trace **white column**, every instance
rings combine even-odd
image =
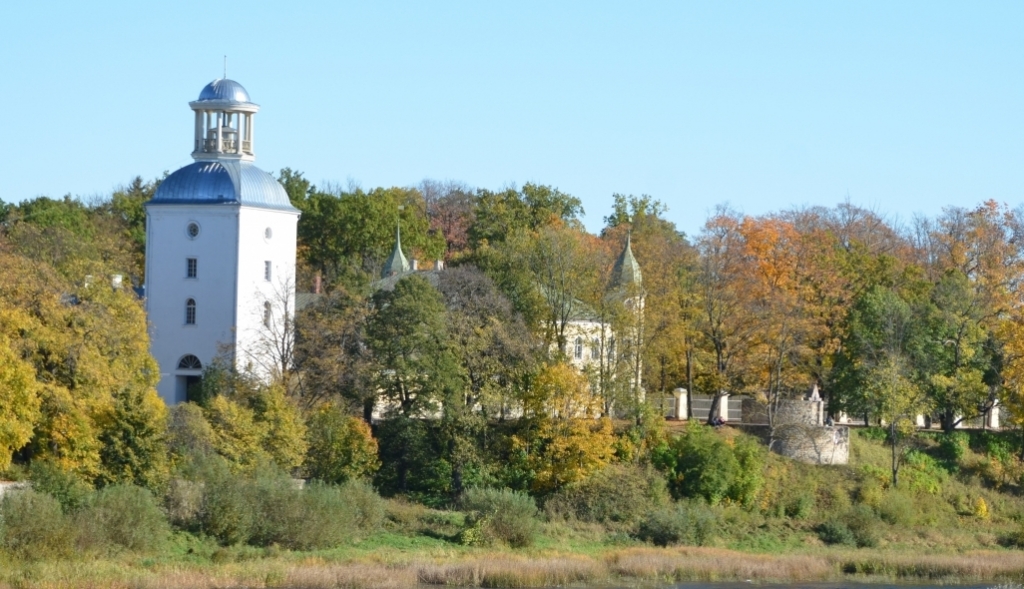
[[[727,422],[729,419],[729,394],[724,394],[721,398],[719,407],[718,408],[718,412],[719,416],[723,422]]]
[[[216,133],[217,137],[216,144],[216,153],[223,153],[223,136],[222,129],[224,125],[224,121],[223,120],[224,114],[222,111],[218,111],[216,115],[216,127],[217,125]]]
[[[920,428],[924,428],[926,424],[925,417],[923,414],[918,414],[915,418],[915,423],[916,427]]]
[[[250,150],[254,155],[254,140],[253,136],[254,132],[254,113],[250,113],[249,118],[248,136],[250,143]]]
[[[197,110],[195,112],[195,143],[194,152],[202,152],[202,115],[201,111]]]
[[[840,412],[838,416],[838,423],[843,424],[847,424],[849,421],[849,417],[847,413],[845,412]]]
[[[991,429],[1000,429],[1000,406],[998,402],[995,402],[986,416],[987,426]]]
[[[206,142],[209,138],[212,121],[211,119],[212,115],[211,111],[204,111],[206,120],[206,126],[203,139],[203,151],[206,151]]]
[[[678,388],[673,391],[674,401],[674,407],[673,414],[676,420],[687,420],[689,417],[687,410],[687,405],[688,391],[684,388]]]

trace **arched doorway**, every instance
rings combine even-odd
[[[196,401],[200,392],[199,388],[202,381],[202,363],[195,355],[187,354],[179,360],[175,377],[176,383],[176,402]]]

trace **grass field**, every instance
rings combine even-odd
[[[955,464],[942,462],[941,438],[924,438],[917,455],[905,466],[900,490],[887,488],[885,467],[889,450],[874,432],[854,435],[850,466],[815,467],[769,456],[756,505],[721,504],[704,508],[714,520],[704,545],[657,547],[640,541],[634,529],[623,523],[585,521],[547,511],[537,522],[537,534],[527,548],[512,548],[499,542],[465,542],[464,532],[472,523],[467,512],[433,509],[402,499],[387,499],[382,526],[330,549],[302,551],[277,546],[221,545],[212,538],[178,530],[159,550],[88,552],[57,558],[25,560],[0,551],[0,588],[174,588],[285,587],[398,588],[420,586],[524,587],[627,585],[654,585],[682,581],[820,582],[827,581],[961,583],[1020,583],[1024,578],[1024,510],[1016,458],[1008,460],[984,451],[985,436],[958,455]],[[845,528],[850,537],[829,542],[828,525]]]

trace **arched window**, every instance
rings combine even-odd
[[[263,323],[266,328],[268,328],[271,326],[272,312],[271,302],[265,302],[264,304]]]
[[[578,336],[575,340],[575,347],[574,354],[576,359],[582,359],[583,353],[583,338]]]
[[[590,354],[590,359],[598,359],[600,356],[600,340],[597,338],[593,338],[591,343]]]
[[[190,325],[196,324],[196,303],[194,299],[190,298],[186,300],[185,311],[185,324]]]
[[[201,370],[202,366],[201,362],[195,355],[189,354],[181,358],[178,364],[178,369],[189,370]]]
[[[615,339],[610,337],[608,348],[608,355],[609,361],[615,362]]]

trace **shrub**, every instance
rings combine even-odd
[[[252,481],[247,480],[244,476],[231,472],[226,461],[216,458],[204,463],[199,474],[200,482],[203,486],[203,497],[195,531],[200,531],[216,539],[222,544],[227,545],[245,543],[254,535],[256,522],[256,504]]]
[[[545,509],[552,516],[572,517],[584,522],[636,524],[647,513],[666,504],[668,497],[666,484],[660,474],[648,468],[624,465],[612,465],[603,469],[584,481],[564,488],[556,493],[545,502]]]
[[[76,515],[75,524],[79,531],[80,547],[106,552],[121,549],[137,552],[152,552],[162,547],[168,538],[170,530],[167,520],[159,508],[153,495],[146,489],[131,485],[112,485],[96,493]]]
[[[373,532],[380,528],[385,516],[385,502],[367,481],[352,479],[340,487],[341,492],[347,502],[355,508],[355,525],[361,532]]]
[[[1024,548],[1024,526],[1018,526],[1016,529],[1004,535],[999,538],[999,543],[1004,546],[1010,548]]]
[[[888,433],[887,429],[881,427],[872,426],[863,428],[855,430],[860,437],[866,440],[869,440],[877,442],[882,442],[888,439]]]
[[[809,517],[813,510],[815,501],[813,496],[807,493],[801,493],[790,501],[785,507],[785,515],[790,518],[797,519],[805,519]]]
[[[853,533],[845,523],[835,520],[830,520],[820,524],[816,527],[816,531],[820,539],[827,544],[834,545],[847,545],[852,546],[856,545],[856,539]]]
[[[940,492],[944,484],[948,479],[948,472],[933,457],[918,450],[909,450],[905,458],[904,467],[901,471],[901,480],[905,482],[906,487],[914,491],[936,494]]]
[[[180,460],[192,458],[200,458],[212,455],[215,451],[215,444],[216,434],[204,415],[202,408],[195,403],[187,402],[178,405],[170,409],[167,433],[167,444],[172,460]]]
[[[471,514],[468,520],[470,530],[476,529],[480,535],[478,539],[472,533],[463,535],[468,544],[478,541],[505,543],[513,547],[525,547],[533,544],[538,530],[537,508],[533,499],[526,494],[505,489],[484,489],[474,488],[467,491],[463,500],[463,508]]]
[[[222,458],[206,461],[196,474],[197,481],[182,481],[173,483],[166,499],[171,511],[189,529],[211,536],[223,545],[248,544],[260,546],[278,545],[288,548],[304,550],[337,546],[351,537],[356,530],[377,528],[383,517],[383,502],[366,483],[351,481],[342,487],[316,482],[302,488],[272,464],[268,464],[249,473],[234,473]],[[199,508],[195,510],[196,492],[200,495]]]
[[[897,490],[891,489],[884,494],[882,500],[876,505],[876,510],[880,518],[887,523],[895,525],[908,525],[914,522],[918,511],[915,502],[912,497],[905,493]]]
[[[680,544],[702,546],[710,540],[715,521],[713,513],[702,503],[680,504],[656,509],[648,513],[638,527],[637,538],[660,546],[664,546]]]
[[[880,522],[876,517],[874,511],[866,505],[857,505],[845,513],[843,517],[843,523],[852,531],[857,547],[873,547],[877,546],[878,540],[878,526]]]
[[[351,537],[356,521],[356,509],[346,498],[338,487],[314,482],[303,489],[275,484],[265,485],[260,489],[259,506],[260,523],[251,543],[265,546],[277,544],[290,549],[305,550],[335,547]]]
[[[17,556],[24,558],[39,559],[51,557],[63,557],[72,553],[75,536],[74,531],[58,500],[47,494],[28,489],[7,493],[0,502],[0,546]]]
[[[747,506],[752,504],[763,483],[765,451],[756,440],[742,435],[736,437],[732,446],[709,426],[689,426],[682,435],[655,449],[652,457],[656,466],[665,472],[672,495],[677,498],[703,498],[712,506],[727,498]]]
[[[938,446],[938,453],[941,459],[945,462],[947,469],[951,472],[956,472],[969,447],[969,437],[966,432],[957,431],[945,434],[941,436]]]
[[[988,520],[990,515],[989,508],[987,503],[983,497],[978,497],[976,501],[974,506],[973,515],[978,518],[984,520]]]
[[[93,492],[93,487],[81,477],[76,474],[62,469],[57,465],[47,461],[33,461],[29,469],[29,477],[32,483],[33,490],[50,496],[56,499],[66,513],[75,511],[85,503]]]
[[[169,483],[165,498],[165,506],[170,524],[182,529],[196,529],[199,523],[198,519],[202,509],[204,484],[197,482],[174,477]]]

